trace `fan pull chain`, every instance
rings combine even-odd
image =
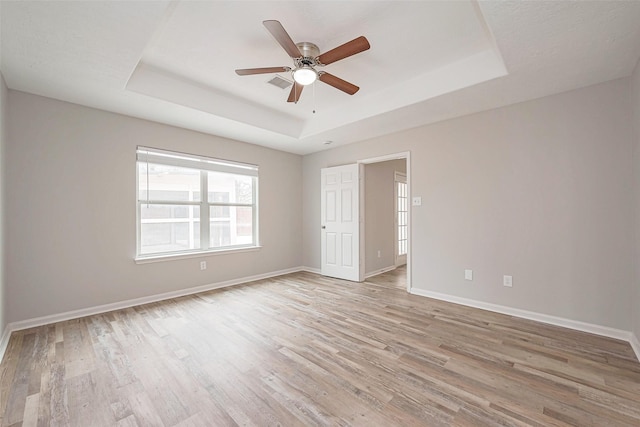
[[[316,112],[316,104],[315,89],[316,83],[314,80],[313,85],[313,109],[312,111],[314,115]]]

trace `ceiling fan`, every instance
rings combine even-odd
[[[246,69],[237,69],[236,73],[241,76],[259,74],[291,72],[294,80],[294,84],[286,102],[298,102],[304,86],[308,85],[318,80],[351,95],[355,94],[360,88],[325,71],[318,71],[315,67],[321,67],[351,56],[369,49],[370,45],[367,39],[363,36],[357,38],[320,55],[319,49],[315,44],[308,42],[294,43],[280,22],[276,20],[267,20],[262,23],[293,60],[294,68],[284,66]]]

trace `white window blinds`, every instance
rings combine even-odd
[[[173,166],[190,168],[242,175],[251,176],[258,176],[258,165],[235,162],[176,152],[144,147],[137,147],[137,159],[139,162],[152,163],[156,163]]]

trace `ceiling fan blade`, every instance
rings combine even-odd
[[[369,49],[370,45],[368,41],[363,35],[357,38],[320,55],[317,59],[321,64],[327,65],[340,60],[364,51]]]
[[[319,77],[319,80],[344,92],[350,95],[355,94],[359,89],[359,87],[354,85],[331,74],[324,72],[322,72]]]
[[[292,70],[288,67],[268,67],[264,68],[239,69],[235,70],[236,74],[241,75],[239,76],[259,74],[274,73],[286,72]]]
[[[286,102],[293,102],[297,103],[299,99],[304,86],[294,81],[294,85],[293,85],[288,98]]]
[[[286,31],[280,22],[276,20],[264,20],[263,24],[276,40],[284,49],[291,58],[297,58],[302,56],[298,48]]]

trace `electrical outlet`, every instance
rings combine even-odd
[[[503,278],[503,286],[508,287],[512,287],[513,283],[513,279],[512,276],[508,275],[504,275]]]
[[[380,258],[381,258],[381,252],[379,249],[377,252],[377,257]]]
[[[207,269],[207,265],[206,261],[201,261],[200,264],[200,270],[205,270]]]
[[[473,273],[471,269],[466,269],[465,268],[464,273],[465,280],[469,280],[469,281],[473,280]]]

